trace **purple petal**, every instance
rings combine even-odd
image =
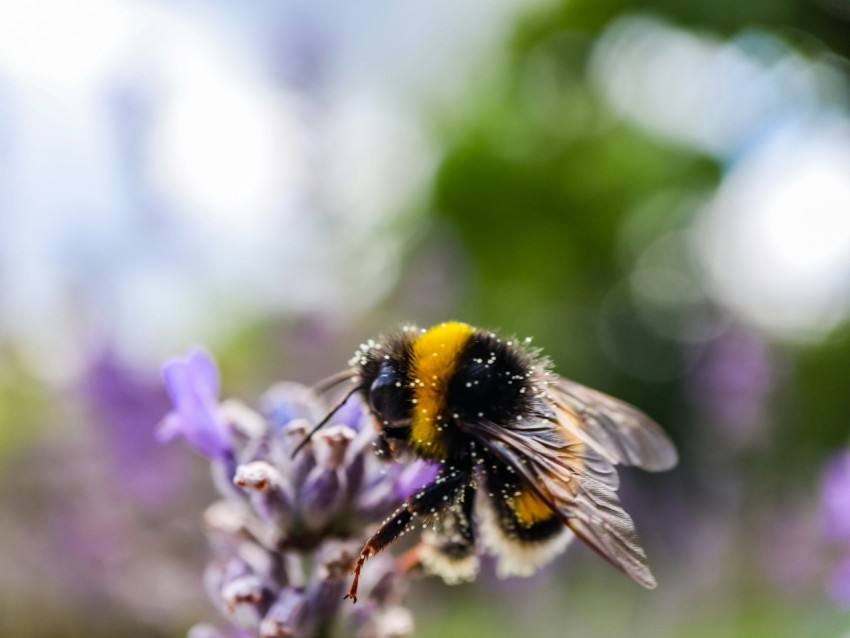
[[[198,345],[190,349],[186,357],[186,361],[193,377],[197,382],[209,389],[213,396],[218,397],[220,385],[220,377],[218,369],[211,355],[203,348]]]
[[[316,567],[313,572],[310,585],[307,591],[309,613],[312,618],[323,620],[334,617],[343,601],[343,594],[348,584],[348,575],[346,570],[341,567],[341,557],[358,549],[340,543],[330,542],[322,545],[316,554],[314,559]]]
[[[381,474],[369,478],[363,486],[357,498],[356,505],[358,512],[367,519],[380,519],[386,516],[399,506],[407,498],[398,496],[395,487],[395,482],[391,478],[390,470],[396,468],[391,465],[386,474]]]
[[[283,382],[274,386],[265,393],[262,399],[262,411],[271,423],[275,426],[282,429],[294,421],[304,419],[311,423],[315,423],[324,416],[324,412],[318,403],[314,393],[307,387],[297,383],[289,382]]]
[[[407,500],[411,496],[421,489],[435,480],[440,468],[439,464],[421,460],[417,460],[406,467],[396,480],[395,489],[396,494],[401,501]]]
[[[332,419],[332,423],[346,425],[358,432],[362,429],[365,415],[363,402],[358,395],[354,395],[346,401],[343,407],[339,409]]]
[[[260,627],[261,636],[290,636],[303,635],[303,630],[307,617],[307,608],[304,593],[292,587],[286,587],[280,593],[276,601],[269,610]],[[309,619],[315,621],[320,619]]]
[[[172,412],[165,416],[157,427],[154,434],[157,441],[161,443],[165,443],[169,442],[182,433],[182,421],[176,413]]]
[[[338,512],[345,498],[345,486],[340,472],[336,470],[329,470],[316,466],[306,479],[300,495],[301,503],[303,509],[302,514],[304,520],[308,526],[315,530],[319,530],[325,527],[334,517]]]
[[[231,440],[229,429],[220,413],[217,396],[218,384],[218,373],[212,360],[207,353],[199,349],[194,349],[187,357],[170,359],[162,366],[162,374],[166,389],[176,409],[165,418],[159,437],[167,440],[179,434],[195,449],[208,457],[223,459],[229,457]]]
[[[825,537],[834,540],[843,540],[850,539],[850,452],[846,451],[834,456],[829,460],[822,475],[821,500],[822,521]]]

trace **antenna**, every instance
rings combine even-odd
[[[308,443],[315,433],[328,423],[334,414],[341,409],[352,395],[356,392],[361,389],[361,386],[356,386],[346,394],[340,402],[315,426],[297,446],[293,452],[291,458],[294,458],[303,447]]]

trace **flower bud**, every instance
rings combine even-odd
[[[251,463],[241,465],[237,467],[233,481],[234,485],[246,491],[255,511],[260,518],[273,524],[274,531],[282,530],[292,518],[294,505],[291,487],[281,473],[269,463],[264,461],[256,461]],[[273,545],[280,534],[275,534],[273,538],[269,538],[268,542]]]
[[[289,382],[281,382],[271,387],[261,398],[261,410],[273,427],[285,428],[292,422],[298,420],[305,420],[312,423],[318,422],[323,416],[316,394],[309,388],[301,384]]]
[[[306,602],[304,594],[295,588],[287,587],[282,590],[264,618],[260,625],[260,638],[301,638],[310,635],[304,631],[308,629]]]

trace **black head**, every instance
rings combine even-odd
[[[411,356],[411,345],[417,332],[416,328],[408,327],[391,336],[362,345],[355,358],[354,363],[361,381],[360,386],[362,395],[376,417],[382,429],[403,427],[409,424],[412,408],[412,391],[408,379]]]

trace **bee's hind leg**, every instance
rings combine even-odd
[[[475,499],[475,489],[468,483],[465,488],[457,493],[455,499],[441,515],[432,528],[423,535],[423,540],[414,548],[401,558],[403,568],[410,570],[420,567],[430,574],[440,576],[448,585],[471,581],[478,575],[479,561],[476,551],[476,541],[473,524],[473,511]]]

